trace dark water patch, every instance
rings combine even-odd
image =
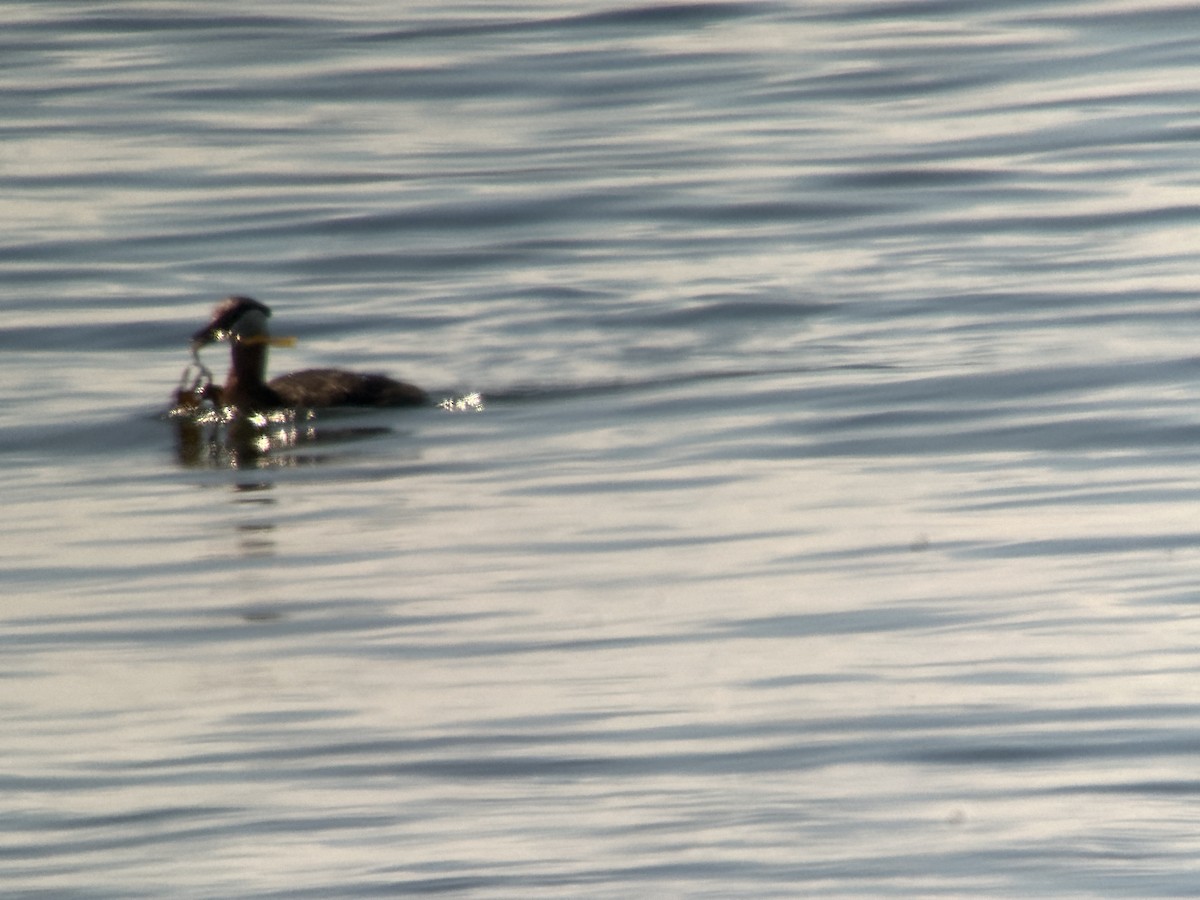
[[[1182,532],[1181,533],[1133,534],[1054,538],[1018,541],[979,547],[961,552],[968,556],[999,559],[1056,556],[1078,558],[1093,556],[1114,557],[1150,553],[1170,553],[1175,551],[1200,549],[1200,533]]]
[[[648,25],[654,26],[669,25],[703,25],[780,11],[780,5],[773,3],[750,2],[746,3],[702,2],[698,3],[678,3],[625,7],[580,15],[563,20],[574,25],[589,29],[593,25],[617,25],[638,28]]]
[[[985,232],[991,234],[1008,232],[1035,233],[1067,232],[1076,234],[1084,230],[1091,231],[1191,223],[1200,218],[1200,205],[1184,204],[1125,210],[1110,210],[1094,213],[1051,214],[1038,210],[1024,216],[975,217],[969,220],[953,219],[927,225],[928,233],[948,233],[968,234]]]
[[[815,316],[832,312],[838,308],[834,304],[799,300],[783,301],[760,299],[756,297],[697,296],[690,305],[681,305],[665,309],[646,309],[632,308],[615,317],[606,317],[600,321],[607,326],[639,328],[646,327],[680,328],[724,324],[755,327],[762,323],[777,319],[790,320]]]
[[[376,64],[360,69],[349,67],[311,77],[304,75],[205,85],[169,84],[153,89],[154,99],[175,104],[215,105],[228,103],[291,102],[323,100],[337,101],[352,93],[361,100],[454,101],[478,102],[486,98],[513,103],[515,97],[545,105],[570,100],[572,112],[591,107],[622,107],[661,97],[666,92],[679,92],[703,82],[728,88],[732,64],[740,58],[716,52],[684,53],[669,58],[611,50],[592,52],[577,48],[568,52],[528,54],[499,68],[488,58],[455,65]]]
[[[1176,38],[1181,47],[1187,45],[1187,38],[1177,38],[1180,30],[1192,27],[1200,20],[1200,10],[1185,4],[1167,4],[1108,9],[1081,7],[1074,11],[1037,12],[1026,19],[1031,25],[1040,26],[1044,25],[1075,28],[1115,28],[1133,35],[1141,35],[1156,31],[1164,31],[1169,35]],[[1034,2],[1030,4],[1036,8],[1042,4]]]
[[[955,168],[930,165],[926,167],[889,168],[854,171],[818,176],[816,183],[827,188],[853,191],[866,190],[926,190],[934,188],[960,189],[966,186],[995,184],[999,182],[1012,183],[1013,173],[995,169],[981,168]]]
[[[638,495],[681,491],[685,492],[728,484],[737,479],[737,475],[700,477],[675,477],[666,475],[656,478],[628,478],[561,482],[550,484],[524,485],[511,489],[510,493],[526,496],[575,496],[599,494],[619,494],[626,493]],[[647,537],[642,545],[643,548],[661,546],[660,541],[654,537]]]
[[[382,814],[374,816],[356,815],[344,812],[335,819],[324,817],[287,816],[274,819],[247,816],[244,810],[216,811],[199,808],[185,820],[193,824],[176,823],[175,819],[142,823],[136,819],[104,826],[70,826],[72,832],[87,831],[95,834],[63,838],[64,825],[32,829],[33,834],[55,833],[57,840],[22,846],[0,848],[0,858],[30,860],[72,856],[83,853],[110,852],[142,847],[157,847],[219,838],[233,823],[247,835],[256,835],[261,838],[274,834],[301,834],[349,829],[375,828],[395,821],[395,817]],[[139,827],[144,825],[153,825],[150,829]],[[198,820],[208,824],[194,824]]]
[[[915,315],[939,314],[978,315],[994,328],[1017,327],[1026,328],[1041,317],[1071,317],[1128,316],[1132,310],[1140,317],[1151,315],[1158,317],[1166,315],[1184,319],[1195,316],[1195,296],[1185,292],[1148,288],[1134,293],[1126,291],[1104,292],[1085,292],[1065,290],[989,290],[927,295],[910,305],[895,305],[889,311],[889,318],[905,318]],[[1070,260],[1062,260],[1057,264],[1070,266]],[[1030,265],[1037,265],[1037,260],[1031,260]]]
[[[976,617],[924,607],[889,607],[838,612],[784,614],[758,618],[737,619],[713,624],[713,629],[731,637],[775,639],[789,637],[808,637],[816,635],[839,635],[902,631],[926,631],[979,623]]]
[[[819,223],[832,219],[853,218],[897,212],[897,207],[844,200],[836,202],[770,201],[725,203],[698,203],[676,206],[664,206],[653,209],[654,216],[691,223],[743,224],[762,222],[772,223],[787,222]]]
[[[1075,485],[1052,486],[1034,489],[1027,487],[1015,487],[1006,491],[1010,496],[972,501],[962,497],[956,498],[951,508],[963,512],[981,512],[1011,510],[1035,510],[1040,507],[1067,505],[1074,507],[1102,507],[1166,503],[1181,500],[1185,495],[1200,501],[1200,493],[1182,491],[1178,486],[1156,485],[1135,482],[1107,487],[1082,487]]]
[[[828,101],[862,101],[865,96],[875,102],[897,102],[914,97],[925,97],[941,93],[958,93],[985,88],[994,83],[996,79],[993,73],[985,72],[976,74],[964,73],[949,75],[941,71],[931,71],[924,67],[894,65],[830,76],[826,75],[798,81],[794,86],[805,99]],[[962,59],[957,54],[948,55],[949,61]]]
[[[850,683],[867,683],[878,681],[880,677],[861,673],[847,673],[838,675],[824,674],[809,674],[784,676],[748,681],[743,686],[748,690],[775,690],[814,686],[820,687]]]
[[[144,770],[123,775],[99,776],[99,783],[114,787],[137,776],[151,783],[203,784],[240,783],[252,772],[263,781],[289,783],[299,778],[318,784],[341,780],[373,781],[412,777],[460,783],[518,781],[549,782],[559,779],[606,777],[620,780],[685,772],[737,774],[800,771],[821,769],[864,756],[846,744],[819,746],[805,743],[740,749],[666,750],[660,754],[637,752],[603,754],[539,754],[524,745],[508,756],[497,752],[462,756],[444,750],[435,757],[415,758],[409,754],[370,751],[361,759],[337,759],[342,753],[329,754],[325,748],[307,747],[289,758],[287,769],[269,766],[257,755],[228,759],[220,764],[208,763],[172,762],[160,776]],[[0,775],[0,786],[13,790],[21,781]],[[45,785],[60,791],[75,780],[68,777]],[[616,748],[613,737],[604,742]]]
[[[455,205],[444,201],[397,212],[342,215],[322,220],[309,220],[305,227],[315,233],[340,234],[355,234],[361,232],[388,234],[412,230],[422,232],[445,229],[460,232],[464,229],[487,228],[506,229],[575,220],[582,214],[590,219],[612,217],[632,196],[626,192],[609,192],[558,193],[541,197],[525,197],[518,200],[496,201],[477,200],[467,204]]]
[[[762,540],[775,537],[791,536],[793,532],[753,532],[717,535],[693,535],[670,537],[659,534],[618,538],[606,538],[596,534],[588,534],[577,540],[541,541],[533,548],[550,556],[561,554],[619,554],[623,555],[640,551],[659,550],[664,548],[691,549],[702,547],[714,547],[723,544]]]
[[[1200,750],[1200,740],[1194,736],[1165,735],[1140,730],[1126,733],[1099,732],[1087,735],[1039,734],[1026,740],[996,741],[979,741],[969,738],[947,741],[945,747],[921,749],[914,757],[922,762],[943,765],[988,766],[993,765],[1028,766],[1054,762],[1080,761],[1110,758],[1125,759],[1135,752],[1146,758],[1188,756]]]
[[[541,402],[559,402],[566,400],[652,390],[681,383],[689,383],[750,377],[759,373],[720,372],[716,373],[693,373],[675,376],[667,376],[661,379],[643,378],[638,381],[629,381],[621,379],[592,383],[562,383],[515,385],[510,387],[488,390],[484,396],[489,403],[506,404]]]
[[[377,169],[326,171],[319,173],[300,173],[262,169],[247,171],[216,170],[180,164],[169,168],[103,171],[58,172],[51,174],[0,172],[0,184],[14,189],[55,190],[94,188],[152,188],[160,192],[181,194],[189,190],[215,192],[207,196],[189,197],[189,208],[207,209],[232,220],[254,221],[256,217],[270,217],[279,213],[257,209],[249,211],[230,210],[230,197],[214,195],[219,190],[244,189],[291,188],[300,193],[316,184],[327,187],[402,186],[421,180],[420,176],[410,173]],[[313,206],[304,211],[320,213],[327,211],[325,206]],[[211,133],[222,134],[222,125],[215,125]],[[0,124],[0,135],[7,134],[6,125]],[[296,204],[289,204],[289,209],[297,210]],[[38,125],[40,131],[48,126]]]
[[[220,244],[226,250],[239,239],[296,236],[302,232],[302,224],[294,221],[282,225],[277,223],[268,225],[262,223],[241,227],[226,222],[209,222],[199,227],[190,225],[170,233],[155,232],[120,236],[80,236],[70,239],[37,241],[0,247],[0,262],[16,262],[23,265],[32,262],[53,262],[65,256],[83,255],[92,259],[102,258],[126,264],[132,259],[144,260],[156,256],[146,251],[179,251],[181,247],[193,252],[206,245]]]
[[[822,366],[784,365],[749,370],[736,368],[692,369],[657,375],[645,371],[637,377],[593,381],[532,383],[485,389],[486,400],[499,404],[537,403],[628,394],[631,403],[638,402],[636,411],[643,414],[652,411],[710,409],[750,409],[782,402],[789,405],[804,402],[836,403],[842,388],[830,388],[825,377],[830,371],[852,374],[889,372],[892,367],[886,364],[842,364],[829,369]],[[637,395],[678,389],[685,391],[636,401]],[[789,382],[795,378],[795,395],[780,390],[779,382]],[[691,312],[686,306],[679,314],[686,320]],[[723,320],[724,310],[717,310],[715,322]],[[714,390],[700,391],[705,385],[714,385]],[[804,383],[806,376],[812,383]],[[847,388],[853,394],[856,388]]]
[[[1159,794],[1169,796],[1190,797],[1200,793],[1200,780],[1186,779],[1174,779],[1172,780],[1140,780],[1111,783],[1096,782],[1092,783],[1072,784],[1050,790],[1046,793],[1067,795],[1082,794],[1151,795]]]
[[[647,27],[660,28],[668,26],[699,27],[774,12],[780,8],[776,3],[749,2],[743,3],[710,2],[634,6],[563,16],[540,17],[518,20],[495,20],[482,22],[469,18],[451,22],[440,22],[403,29],[378,32],[357,36],[358,41],[381,42],[469,37],[476,35],[496,35],[534,33],[541,31],[575,30],[589,37],[595,35],[597,27],[640,30]]]
[[[908,751],[919,745],[937,751],[954,741],[975,742],[981,733],[999,731],[1012,735],[1057,734],[1060,738],[1081,729],[1099,738],[1098,746],[1143,735],[1156,746],[1190,745],[1189,726],[1198,715],[1195,706],[1165,703],[1133,709],[1110,705],[1054,707],[1036,709],[914,705],[912,709],[829,716],[806,716],[801,720],[773,720],[754,723],[728,722],[627,724],[626,715],[614,712],[516,721],[506,719],[466,722],[459,731],[431,735],[331,740],[328,730],[267,729],[244,735],[263,746],[187,753],[163,758],[106,761],[103,768],[114,773],[143,770],[158,771],[179,767],[199,771],[249,766],[271,769],[279,779],[288,777],[289,763],[304,760],[394,760],[466,758],[488,748],[541,748],[541,756],[567,755],[561,748],[595,745],[622,752],[630,748],[667,744],[720,747],[744,737],[761,741],[767,753],[790,746],[788,742],[808,734],[818,740],[820,750],[832,749],[826,740],[857,744],[863,734],[893,734],[904,743],[897,748]],[[862,752],[885,758],[904,754],[892,754],[892,747],[863,745]]]
[[[69,322],[0,328],[0,350],[23,352],[51,351],[66,354],[73,351],[92,354],[97,352],[159,349],[173,344],[181,348],[180,366],[186,362],[187,338],[194,329],[181,322],[161,321],[156,318],[139,319],[130,317],[127,321],[109,322]],[[80,318],[107,318],[105,311],[91,301],[63,302],[62,308],[76,308]],[[129,363],[127,359],[109,360],[112,370],[119,370]],[[81,361],[82,365],[94,364],[94,356]],[[133,311],[127,308],[123,314],[130,315]],[[164,385],[164,397],[170,386]]]
[[[320,258],[299,260],[289,267],[290,274],[320,283],[330,281],[343,282],[347,276],[394,281],[411,275],[442,276],[448,271],[457,272],[493,270],[530,263],[541,257],[544,248],[518,244],[458,249],[396,247],[377,253],[327,251]],[[264,270],[269,271],[274,267],[267,265]]]
[[[942,409],[975,404],[1012,402],[1014,416],[1036,418],[1058,414],[1064,416],[1064,424],[1072,424],[1064,415],[1088,410],[1091,406],[1087,398],[1108,389],[1179,383],[1182,373],[1177,360],[1142,359],[1138,360],[1125,359],[1119,366],[1108,362],[1040,365],[983,372],[960,370],[947,374],[876,382],[868,385],[824,385],[811,389],[815,399],[835,407],[860,408],[866,405],[863,394],[870,397],[870,405],[885,405],[889,411],[907,403],[920,402]],[[1048,404],[1049,398],[1066,397],[1058,410]],[[1030,401],[1036,397],[1039,402],[1031,407]]]
[[[383,878],[374,875],[348,883],[342,880],[314,887],[300,886],[282,891],[257,892],[249,896],[262,900],[296,898],[327,898],[334,895],[352,898],[453,895],[506,888],[511,890],[524,891],[532,890],[536,887],[569,884],[570,881],[527,876],[508,876],[496,874],[460,874],[435,877],[405,877]]]
[[[26,266],[16,260],[5,266],[6,281],[14,291],[26,285],[35,288],[40,296],[48,287],[61,289],[65,286],[75,284],[96,285],[108,282],[120,273],[121,267],[117,264],[106,264],[102,262],[96,262],[90,265],[38,266]],[[0,248],[0,256],[4,252]]]
[[[791,443],[772,441],[756,444],[747,441],[743,450],[750,458],[861,457],[908,457],[912,458],[1018,452],[1045,454],[1066,454],[1077,460],[1081,454],[1115,451],[1138,451],[1148,447],[1193,447],[1200,443],[1200,425],[1166,426],[1151,418],[1124,417],[1069,417],[1061,422],[947,430],[922,434],[893,434],[888,432],[851,438],[821,439]],[[1064,456],[1058,461],[1066,462],[1069,457]]]
[[[44,811],[23,815],[28,827],[40,831],[56,831],[68,832],[98,829],[125,828],[132,826],[151,826],[156,828],[162,825],[182,820],[194,820],[200,818],[225,818],[241,811],[235,807],[189,806],[185,807],[150,807],[121,812],[98,814],[76,813],[64,816]]]
[[[991,9],[1003,9],[1008,10],[1028,5],[1036,7],[1041,5],[1040,0],[1027,0],[1004,4],[994,2],[976,3],[971,0],[934,0],[914,2],[907,0],[896,0],[896,2],[878,3],[874,2],[841,4],[819,8],[810,13],[811,17],[834,21],[844,20],[856,23],[863,23],[880,21],[923,22],[930,20],[951,20],[955,17],[970,12],[977,16]]]
[[[192,605],[172,610],[141,608],[72,616],[11,618],[13,646],[31,651],[40,646],[118,646],[122,645],[167,646],[210,645],[260,641],[264,638],[263,629],[269,629],[273,641],[310,637],[331,643],[319,652],[337,652],[334,640],[338,635],[371,634],[430,633],[463,621],[480,619],[479,615],[454,613],[419,615],[386,612],[343,598],[331,603],[290,599],[268,605],[274,614],[268,617],[247,615],[267,609],[249,590],[245,602],[199,609]],[[202,582],[193,582],[191,594],[205,596],[211,588]],[[87,572],[78,578],[86,584]],[[222,565],[223,573],[232,567]]]
[[[206,32],[274,32],[287,33],[332,27],[337,20],[279,15],[223,13],[219,15],[196,15],[184,13],[161,16],[143,14],[134,16],[114,9],[104,13],[70,16],[56,22],[56,27],[66,32],[75,32],[87,35],[110,33],[116,36],[145,32],[182,32],[192,36]],[[27,23],[24,28],[34,33],[46,30],[45,24]]]
[[[952,553],[969,550],[978,546],[976,541],[956,539],[939,539],[935,541],[922,534],[914,534],[910,540],[880,544],[860,544],[848,549],[826,550],[806,550],[800,553],[780,555],[773,561],[778,565],[795,565],[805,569],[811,569],[819,565],[831,571],[837,571],[848,566],[857,566],[864,571],[884,567],[894,567],[904,560],[925,552]]]

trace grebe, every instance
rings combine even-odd
[[[249,297],[231,296],[218,304],[209,323],[191,337],[193,355],[212,342],[229,339],[232,364],[224,387],[210,388],[208,396],[221,405],[235,407],[244,412],[284,408],[320,408],[336,406],[367,406],[371,407],[416,406],[428,403],[428,394],[414,385],[397,381],[381,374],[363,374],[337,369],[308,369],[265,381],[268,345],[291,344],[290,338],[271,338],[266,324],[271,312],[266,305]]]

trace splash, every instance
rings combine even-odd
[[[477,391],[458,398],[445,398],[438,404],[441,409],[453,412],[482,412],[485,408],[483,397]]]

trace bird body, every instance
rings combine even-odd
[[[359,373],[330,368],[317,368],[295,372],[271,379],[267,385],[290,407],[374,406],[387,407],[394,406],[423,405],[429,401],[424,391],[414,385],[397,381],[380,373]]]

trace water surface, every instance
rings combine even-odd
[[[1195,10],[1167,5],[1027,2],[392,5],[365,1],[337,7],[294,2],[180,13],[172,4],[13,4],[1,46],[4,322],[0,322],[0,482],[5,499],[0,697],[4,717],[0,870],[13,897],[643,896],[1183,896],[1195,892],[1200,705],[1195,694],[1199,364],[1194,352],[1197,218]],[[266,453],[182,452],[167,402],[212,303],[233,292],[264,300],[297,348],[273,351],[273,371],[327,364],[388,371],[453,402],[480,393],[483,408],[320,413],[269,431]]]

